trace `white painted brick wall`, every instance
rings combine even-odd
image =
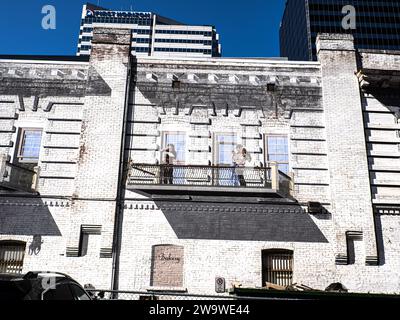
[[[236,132],[239,137],[269,134],[286,134],[293,139],[305,139],[306,141],[290,140],[290,151],[300,153],[325,153],[329,155],[290,155],[291,167],[304,167],[312,170],[295,169],[295,195],[299,202],[315,201],[324,202],[330,216],[311,218],[327,239],[329,243],[256,242],[178,239],[161,210],[124,209],[120,274],[120,290],[146,290],[150,285],[152,246],[160,244],[180,245],[184,247],[184,285],[190,293],[214,293],[215,276],[225,277],[229,288],[234,281],[246,286],[261,286],[261,250],[269,248],[284,248],[294,250],[294,281],[322,290],[332,282],[341,282],[352,291],[399,293],[400,281],[400,224],[398,216],[379,216],[382,227],[385,263],[381,266],[365,266],[365,256],[375,254],[371,199],[367,156],[357,79],[352,71],[356,71],[355,57],[347,38],[326,39],[320,54],[321,65],[290,62],[230,61],[203,61],[139,60],[145,72],[149,62],[154,63],[149,72],[161,73],[170,72],[168,64],[179,63],[191,74],[214,73],[224,82],[234,75],[241,83],[250,76],[256,76],[263,81],[270,76],[279,76],[282,86],[290,85],[290,78],[312,77],[320,79],[322,70],[324,112],[294,112],[291,119],[270,117],[262,118],[259,112],[243,112],[242,117],[235,117],[237,110],[230,110],[227,118],[219,110],[216,117],[210,115],[210,110],[197,111],[191,116],[184,116],[188,108],[175,115],[167,108],[167,115],[161,115],[159,107],[135,106],[133,120],[145,120],[162,118],[161,124],[148,124],[128,125],[128,133],[154,134],[158,136],[142,138],[133,137],[131,147],[161,145],[161,131],[168,130],[192,132]],[[91,283],[99,288],[110,289],[112,259],[100,259],[100,249],[112,247],[116,203],[114,199],[116,194],[126,78],[127,48],[121,50],[112,45],[94,45],[94,54],[89,65],[100,74],[112,91],[111,96],[63,97],[40,97],[38,111],[32,112],[33,97],[24,97],[25,111],[19,111],[18,96],[0,96],[0,117],[13,117],[16,111],[19,115],[19,120],[7,119],[0,120],[0,141],[8,143],[14,135],[8,132],[1,132],[26,121],[42,121],[47,131],[80,132],[77,136],[45,133],[43,141],[50,146],[79,146],[80,150],[51,149],[42,152],[39,164],[43,166],[43,175],[67,175],[75,179],[56,179],[42,178],[39,184],[39,191],[60,232],[59,236],[42,235],[42,248],[36,255],[28,252],[34,235],[23,235],[17,222],[14,230],[0,236],[0,240],[20,240],[28,242],[23,271],[46,269],[68,273],[82,284]],[[39,79],[38,72],[45,74],[45,79],[54,79],[50,70],[62,68],[67,77],[73,77],[74,72],[82,69],[87,73],[88,65],[33,64],[0,62],[0,66],[12,69],[20,68],[35,79]],[[364,231],[365,240],[356,243],[356,264],[348,266],[336,266],[334,257],[339,253],[345,253],[345,231]],[[88,254],[84,257],[66,257],[66,247],[78,247],[81,224],[102,225],[101,235],[90,235]],[[393,199],[400,203],[400,188],[378,187],[373,192],[374,198],[393,203]],[[136,162],[153,163],[160,156],[158,151],[131,151],[130,156]],[[395,131],[367,130],[370,139],[394,140],[399,139]],[[213,160],[212,153],[189,155],[188,162],[205,164]],[[399,166],[399,159],[376,159],[370,166]],[[213,143],[212,139],[189,139],[191,147],[202,148]],[[393,116],[372,114],[369,121],[385,124],[393,120]],[[191,118],[212,118],[211,126],[190,125]],[[364,110],[382,111],[382,105],[370,97]],[[81,103],[85,105],[55,105],[49,113],[42,110],[52,101]],[[391,145],[374,145],[372,150],[387,153],[395,151]],[[149,200],[145,194],[126,191],[125,198]],[[150,104],[137,89],[134,98],[136,104]],[[245,145],[251,148],[264,147],[262,140],[248,140]],[[240,123],[261,120],[262,126],[245,128]],[[385,65],[376,56],[366,57],[368,64]],[[50,122],[48,118],[77,119],[83,122]],[[41,163],[44,161],[71,161],[71,164]],[[12,148],[0,147],[0,152],[12,153]],[[378,173],[376,179],[387,179],[388,174]],[[257,161],[264,161],[263,155],[253,155]],[[7,206],[0,197],[0,211]],[[310,84],[293,82],[292,85],[306,86]],[[70,203],[68,207],[59,205],[62,201]],[[134,200],[127,200],[126,205],[135,204]],[[324,51],[333,47],[340,51]],[[390,57],[390,63],[395,64],[397,60]],[[321,126],[321,128],[289,126]],[[389,175],[393,179],[398,179],[397,175]]]

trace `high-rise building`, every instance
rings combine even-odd
[[[287,57],[291,60],[316,60],[316,38],[318,33],[350,33],[354,35],[356,49],[400,50],[400,2],[396,1],[368,0],[370,1],[350,0],[287,0],[285,10],[280,29],[280,38],[281,56]],[[343,13],[343,9],[345,5],[350,5],[354,7],[356,11],[356,28],[345,30],[342,26],[342,22],[347,13]]]
[[[209,26],[187,25],[171,19],[149,12],[119,11],[114,11],[90,4],[87,4],[83,6],[77,55],[90,55],[91,49],[91,43],[93,35],[93,23],[99,24],[129,25],[132,29],[132,54],[143,56],[162,56],[195,57],[217,57],[221,55],[221,46],[219,43],[219,37],[214,26]]]

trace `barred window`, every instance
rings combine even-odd
[[[278,250],[275,249],[271,250],[262,250],[262,286],[265,286],[267,282],[283,286],[287,286],[292,284],[293,276],[293,251],[289,250]]]
[[[22,273],[24,256],[25,254],[26,243],[19,241],[0,241],[0,273]]]

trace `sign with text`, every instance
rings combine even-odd
[[[152,281],[151,285],[157,287],[183,287],[183,274],[184,252],[184,248],[180,246],[170,245],[158,245],[153,247],[152,264]]]

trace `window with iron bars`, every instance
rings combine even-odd
[[[283,250],[274,249],[270,250],[262,250],[262,286],[266,286],[267,282],[275,284],[286,287],[292,284],[293,276],[293,251],[289,250]]]
[[[25,242],[17,241],[0,241],[0,273],[22,273],[26,244]]]

